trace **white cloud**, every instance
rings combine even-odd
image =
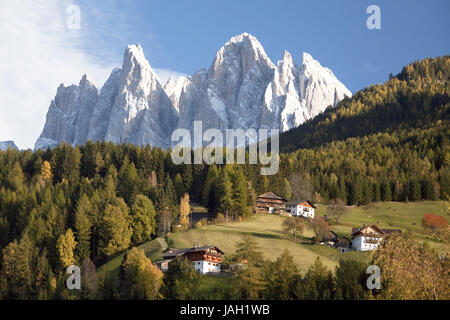
[[[175,71],[168,69],[154,68],[155,72],[156,72],[159,79],[162,85],[164,86],[170,78],[174,79],[174,80],[180,77],[187,77],[187,75],[186,74]]]
[[[145,40],[150,51],[159,45],[156,36],[147,30],[143,33],[135,34],[145,20],[139,13],[134,0],[104,0],[100,2],[85,0],[1,0],[0,14],[0,141],[13,140],[20,149],[32,148],[43,128],[47,111],[59,85],[63,83],[67,85],[78,84],[84,74],[88,74],[94,81],[99,90],[113,69],[121,66],[124,48],[129,44]],[[72,13],[67,9],[74,4],[79,4],[81,9],[81,30],[68,30],[67,22]],[[177,77],[185,74],[165,69],[155,69],[163,83],[170,77]]]
[[[99,61],[96,57],[86,54],[84,49],[92,39],[86,35],[84,29],[78,30],[70,30],[66,27],[67,15],[66,10],[72,3],[68,1],[52,0],[17,0],[2,1],[0,13],[0,37],[1,41],[0,58],[0,140],[14,140],[20,148],[32,148],[44,125],[46,112],[59,84],[64,82],[67,86],[73,83],[77,84],[85,72],[98,84],[103,84],[111,70],[116,66],[109,58]]]

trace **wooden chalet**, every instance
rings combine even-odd
[[[176,259],[187,259],[193,263],[195,270],[203,274],[214,272],[221,272],[221,265],[223,261],[222,257],[224,253],[218,248],[214,246],[197,246],[192,248],[176,249],[170,248],[166,249],[163,253],[163,260],[155,263],[162,272],[167,271],[168,263]]]
[[[256,202],[256,213],[266,213],[281,214],[285,212],[285,204],[286,200],[282,197],[273,192],[268,192],[266,193],[261,195],[257,197]]]

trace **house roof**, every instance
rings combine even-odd
[[[286,202],[285,205],[298,205],[302,203],[306,202],[314,208],[316,208],[312,202],[308,200],[297,200],[299,201],[294,201]]]
[[[402,232],[401,229],[383,229],[378,227],[374,224],[370,225],[369,225],[358,228],[352,228],[351,235],[353,236],[360,233],[363,230],[367,228],[371,227],[379,231],[379,233],[384,235],[388,235],[395,232]]]
[[[214,246],[205,246],[201,247],[197,247],[189,248],[177,249],[169,248],[164,251],[163,258],[165,259],[169,257],[176,257],[181,256],[188,253],[197,252],[202,252],[207,250],[213,248],[220,252],[220,253],[224,254],[224,252],[218,248]]]
[[[166,259],[164,260],[160,260],[153,263],[153,264],[157,264],[168,263],[174,260],[172,259]]]
[[[400,229],[382,229],[385,233],[386,235],[390,235],[389,234],[397,232],[402,233],[402,230]]]
[[[271,191],[268,192],[258,196],[257,198],[265,198],[272,199],[281,200],[285,201],[285,199],[277,194]]]

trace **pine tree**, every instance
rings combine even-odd
[[[313,300],[326,300],[333,299],[334,290],[334,286],[333,279],[331,271],[328,270],[319,257],[318,256],[313,265],[309,269],[305,276],[305,280],[303,282],[299,282],[296,291],[296,297],[300,299]]]
[[[181,176],[179,173],[175,176],[174,185],[174,187],[176,191],[177,200],[181,199],[184,195],[186,193],[186,189]]]
[[[133,230],[132,237],[132,244],[137,245],[150,240],[153,233],[155,233],[156,225],[156,211],[151,200],[144,195],[138,194],[135,199],[131,209],[131,218]]]
[[[191,263],[187,259],[181,260],[177,259],[169,263],[169,267],[164,276],[161,292],[164,298],[168,300],[176,300],[195,299],[195,293],[199,285],[199,280],[200,276]]]
[[[233,176],[233,189],[232,193],[233,195],[233,211],[236,216],[244,216],[248,214],[247,205],[248,198],[247,189],[247,184],[244,175],[241,170],[237,170]]]
[[[290,183],[288,179],[284,178],[283,181],[283,188],[281,194],[282,197],[289,201],[291,199],[292,195],[292,191]]]
[[[106,206],[105,212],[100,225],[99,240],[99,250],[102,259],[129,248],[131,241],[132,231],[129,220],[129,215],[123,200],[119,200],[116,206],[110,204]]]
[[[219,173],[218,172],[217,165],[213,164],[209,166],[207,176],[203,185],[202,198],[202,203],[206,206],[211,210],[215,210],[216,206],[216,196],[215,194],[217,181]]]
[[[79,261],[83,261],[91,255],[91,247],[92,223],[90,217],[93,213],[93,208],[87,196],[83,194],[78,202],[77,207],[75,214],[75,226],[77,241],[78,239],[77,249]]]
[[[238,243],[236,243],[235,260],[240,261],[246,260],[250,264],[258,266],[262,265],[264,261],[262,252],[256,241],[249,235],[244,235]]]
[[[136,168],[134,164],[129,162],[128,157],[126,157],[121,168],[119,172],[119,192],[120,196],[124,199],[127,204],[131,204],[131,200],[134,196],[138,185],[138,176]]]
[[[299,277],[300,277],[297,264],[295,262],[293,257],[289,251],[286,248],[281,255],[275,262],[269,262],[266,267],[265,274],[265,280],[266,286],[265,295],[267,299],[282,300],[289,300],[294,298],[294,285]]]
[[[176,193],[172,180],[169,175],[167,175],[165,180],[164,193],[164,198],[163,203],[164,203],[171,208],[177,205],[178,203],[178,199],[176,199]]]
[[[381,186],[381,199],[384,201],[391,201],[392,199],[392,195],[390,182],[386,180],[383,180]]]
[[[232,284],[232,295],[233,299],[240,300],[256,300],[261,298],[265,285],[264,279],[260,269],[254,265],[249,264],[246,268],[237,269],[238,270]]]
[[[411,178],[409,182],[409,189],[408,196],[409,200],[414,201],[419,201],[421,198],[421,187],[419,182],[417,178]]]
[[[363,300],[368,299],[370,295],[366,288],[367,272],[366,274],[367,266],[363,263],[356,260],[352,260],[340,259],[339,264],[336,268],[335,275],[336,299],[343,300]]]
[[[15,241],[11,243],[2,250],[2,267],[0,275],[0,282],[1,286],[0,291],[6,298],[13,299],[27,299],[30,297],[32,281],[31,263],[32,261],[32,249],[30,240],[26,234],[19,242]]]
[[[231,212],[233,208],[234,203],[233,202],[232,183],[229,177],[226,165],[220,172],[219,174],[217,186],[217,194],[216,192],[218,206],[219,210],[224,213],[227,217]]]

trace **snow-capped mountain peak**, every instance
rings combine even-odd
[[[52,147],[63,141],[72,144],[82,144],[89,140],[104,140],[119,143],[149,144],[166,148],[170,146],[170,134],[177,128],[193,130],[193,121],[202,121],[203,131],[211,128],[224,129],[279,129],[285,131],[297,126],[321,112],[330,105],[334,106],[346,96],[351,96],[350,92],[334,75],[330,70],[324,67],[308,53],[303,54],[300,67],[288,51],[284,51],[282,59],[274,66],[258,39],[247,33],[233,37],[219,49],[209,69],[201,69],[189,77],[170,79],[163,85],[147,59],[141,45],[129,45],[125,50],[122,67],[113,71],[99,93],[91,79],[85,74],[78,85],[60,86],[54,99],[50,105],[44,129],[34,148]]]

